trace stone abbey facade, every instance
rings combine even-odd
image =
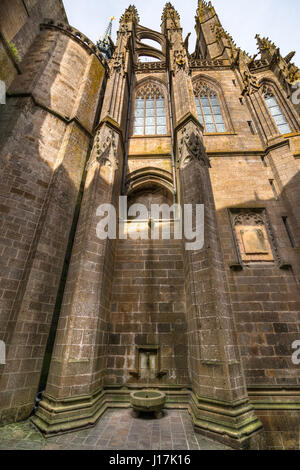
[[[128,407],[131,390],[157,387],[167,394],[167,407],[187,409],[197,431],[236,448],[300,448],[300,367],[293,358],[295,341],[300,341],[300,189],[300,142],[299,93],[295,85],[300,79],[299,69],[270,40],[257,36],[259,56],[251,57],[240,49],[223,28],[211,3],[199,0],[196,21],[197,40],[195,52],[189,53],[188,38],[183,38],[179,14],[169,2],[164,6],[160,32],[141,26],[136,8],[130,5],[121,17],[116,44],[111,43],[112,59],[105,59],[95,44],[68,23],[61,0],[2,0],[0,7],[0,77],[7,85],[6,105],[0,105],[0,309],[0,340],[6,343],[6,364],[0,365],[0,426],[30,418],[38,391],[44,394],[32,421],[47,436],[93,426],[108,407]],[[201,250],[186,251],[183,240],[101,240],[97,237],[98,207],[106,203],[118,207],[119,195],[128,195],[128,203],[205,204],[205,244]],[[134,220],[127,220],[127,231],[135,230]],[[144,56],[153,57],[150,61],[139,60]]]

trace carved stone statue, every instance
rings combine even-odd
[[[97,160],[101,166],[107,166],[111,167],[116,171],[119,167],[119,163],[117,157],[117,149],[115,139],[115,133],[111,130],[109,130],[107,135],[104,141],[101,146],[101,134],[96,138]]]
[[[184,168],[190,163],[194,161],[202,166],[210,167],[210,163],[207,155],[205,147],[201,138],[197,133],[193,131],[189,133],[185,127],[182,132],[182,136],[180,141],[179,156],[179,164],[180,168]]]

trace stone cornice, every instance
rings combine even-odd
[[[28,98],[33,102],[35,106],[40,107],[40,108],[56,117],[68,125],[74,122],[91,138],[93,137],[93,133],[92,133],[81,123],[77,117],[78,116],[74,116],[71,118],[69,118],[63,115],[44,104],[36,99],[33,94],[29,93],[9,93],[8,91],[7,96],[9,98]]]

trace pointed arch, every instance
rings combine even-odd
[[[174,189],[172,179],[172,175],[165,171],[154,167],[150,167],[146,168],[143,168],[133,172],[128,176],[127,185],[128,208],[135,203],[142,204],[147,208],[150,215],[152,203],[161,205],[164,204],[170,207],[174,205]]]
[[[130,195],[134,191],[142,189],[143,187],[147,187],[151,184],[162,187],[166,189],[174,196],[174,186],[173,181],[172,174],[165,170],[155,167],[144,167],[130,173],[127,178],[127,194]]]
[[[279,133],[282,135],[290,133],[296,131],[300,131],[299,119],[295,115],[290,106],[275,82],[272,79],[264,78],[259,82],[260,86],[260,90],[263,100],[266,111],[271,115],[272,121],[274,125],[275,133]]]
[[[169,127],[168,99],[167,88],[164,82],[158,79],[151,77],[147,77],[137,84],[134,93],[134,102],[132,118],[131,135],[136,136],[145,136],[166,135],[170,132]]]
[[[199,120],[204,127],[205,133],[209,134],[233,132],[233,128],[232,124],[226,103],[223,91],[219,83],[210,77],[201,74],[193,78],[193,86],[196,105]]]

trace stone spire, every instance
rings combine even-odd
[[[257,45],[259,50],[261,54],[261,59],[264,60],[273,66],[273,70],[278,79],[286,91],[289,98],[292,92],[292,85],[293,85],[300,80],[300,71],[298,67],[293,63],[291,61],[294,55],[294,52],[289,53],[286,57],[282,57],[279,48],[268,38],[261,38],[258,34],[256,35]]]
[[[198,0],[198,7],[195,18],[196,22],[195,26],[197,37],[196,50],[192,57],[199,59],[220,59],[230,61],[236,56],[236,51],[237,47],[229,33],[225,31],[211,2],[207,2],[203,0]]]
[[[134,5],[130,5],[125,11],[125,13],[121,16],[120,23],[134,23],[138,24],[140,20],[137,9]]]
[[[267,59],[274,55],[278,49],[276,45],[268,38],[261,38],[259,34],[258,33],[255,37],[257,41],[257,45],[262,57],[262,59]]]
[[[207,2],[203,0],[198,0],[198,6],[196,19],[198,18],[200,22],[201,23],[202,23],[206,16],[212,13],[215,14],[215,10],[211,2],[212,1]]]
[[[110,20],[109,24],[103,37],[102,39],[100,35],[100,38],[98,42],[97,41],[97,46],[107,59],[111,58],[114,51],[114,46],[113,42],[111,38],[112,34],[112,23],[115,19],[115,17],[111,17]]]
[[[162,18],[162,30],[163,32],[168,29],[179,29],[181,28],[180,21],[180,17],[178,13],[170,2],[167,2],[165,6],[163,11]]]

